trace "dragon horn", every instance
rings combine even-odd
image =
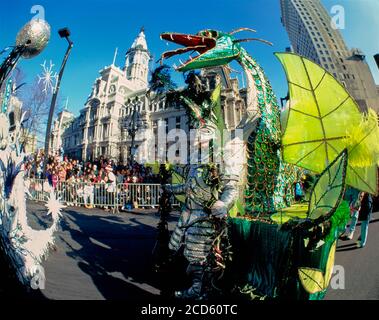
[[[258,38],[248,38],[244,39],[237,39],[232,42],[236,43],[245,42],[253,41],[257,41],[267,44],[271,46],[273,46],[273,43],[270,42],[266,40]]]
[[[162,67],[163,63],[163,61],[164,59],[162,55],[155,63],[159,63]]]
[[[239,32],[246,31],[254,32],[254,33],[258,31],[255,30],[250,28],[246,28],[242,27],[244,28],[239,28],[231,31],[229,34],[231,35]]]

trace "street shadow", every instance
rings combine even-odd
[[[359,249],[361,248],[357,247],[356,243],[354,243],[341,247],[339,247],[335,250],[338,252],[350,251],[358,249]]]
[[[337,247],[337,250],[340,249],[346,248],[351,246],[352,245],[356,243],[350,243],[348,244],[347,244],[340,246]]]
[[[64,218],[61,224],[62,232],[61,240],[67,250],[66,254],[71,258],[76,260],[80,270],[91,277],[93,283],[105,299],[141,301],[147,300],[152,301],[165,299],[169,296],[167,287],[177,288],[181,281],[182,275],[179,271],[168,274],[157,274],[152,271],[153,267],[152,252],[156,241],[157,233],[156,226],[159,220],[152,214],[127,215],[129,217],[95,214],[91,215],[67,209],[64,212]],[[80,249],[75,249],[69,244],[72,240],[80,245]]]
[[[347,239],[341,239],[339,240],[344,242],[349,241],[347,244],[338,246],[336,249],[337,252],[352,251],[350,250],[360,249],[357,245],[356,240],[355,242],[351,242],[354,241],[349,239],[345,238]],[[375,223],[379,222],[379,219],[375,219],[370,221],[370,225]],[[361,226],[361,222],[358,222],[356,227]]]
[[[52,224],[53,223],[52,216],[47,214],[48,212],[45,206],[38,206],[38,208],[33,206],[33,210],[27,210],[27,219],[28,225],[32,228],[36,230],[43,230],[49,228]]]

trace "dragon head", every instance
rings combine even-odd
[[[183,72],[198,69],[225,65],[239,57],[243,49],[240,44],[240,42],[254,41],[260,41],[269,44],[269,42],[258,38],[236,39],[233,34],[242,31],[256,32],[255,30],[248,28],[240,28],[229,33],[226,33],[210,29],[203,30],[194,35],[168,32],[161,34],[161,39],[173,42],[185,47],[172,51],[167,51],[162,54],[161,60],[166,59],[179,54],[190,52],[198,52],[197,56],[189,59],[176,68],[179,71]]]

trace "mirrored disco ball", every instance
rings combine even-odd
[[[48,23],[44,20],[40,19],[33,19],[24,25],[17,35],[16,40],[16,45],[22,45],[27,44],[27,48],[25,52],[21,55],[25,58],[31,58],[41,53],[46,46],[50,38],[50,27]],[[28,40],[30,42],[28,45]]]

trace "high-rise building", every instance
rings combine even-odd
[[[374,80],[364,55],[359,49],[349,49],[346,45],[339,30],[337,29],[327,11],[319,0],[280,0],[282,19],[283,24],[286,29],[294,52],[303,56],[317,63],[330,72],[337,79],[342,83],[357,102],[362,111],[366,111],[369,106],[378,112],[379,110],[379,98]]]

